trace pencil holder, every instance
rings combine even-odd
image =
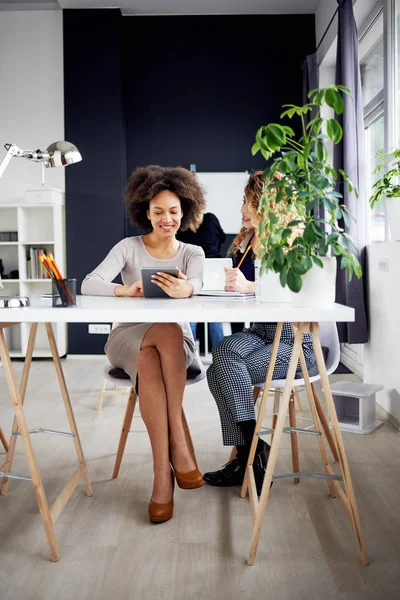
[[[52,280],[52,307],[63,307],[76,306],[76,279],[60,279],[58,280]]]

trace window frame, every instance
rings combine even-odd
[[[392,27],[388,27],[393,21],[394,7],[396,0],[379,0],[375,5],[359,29],[359,47],[361,48],[362,43],[371,31],[378,23],[379,19],[383,18],[383,63],[384,67],[383,82],[383,89],[363,108],[364,119],[365,147],[366,157],[369,163],[371,157],[368,153],[370,145],[367,129],[377,120],[383,116],[384,118],[384,150],[388,153],[388,148],[392,146],[390,139],[390,129],[393,129],[394,124],[392,119],[389,115],[389,111],[393,109],[394,98],[391,98],[394,92],[393,77],[394,79],[393,62],[394,55],[390,56],[394,49],[394,37]],[[368,199],[371,192],[371,188],[367,189],[366,205],[366,221],[364,225],[366,244],[379,243],[389,241],[389,235],[386,205],[386,199],[384,203],[385,222],[384,227],[384,240],[376,241],[371,241],[370,237],[371,225],[371,210],[369,206]]]

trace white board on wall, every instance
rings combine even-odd
[[[241,217],[240,212],[245,187],[248,180],[249,174],[246,172],[197,172],[196,174],[206,193],[206,212],[210,212],[216,215],[220,222],[221,226],[225,233],[236,233],[240,230],[241,224]]]

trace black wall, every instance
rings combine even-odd
[[[126,224],[122,200],[124,184],[129,173],[139,165],[154,164],[188,166],[195,162],[198,171],[241,171],[263,167],[263,159],[250,153],[256,131],[261,125],[278,119],[282,104],[302,102],[302,61],[315,47],[314,15],[276,16],[187,16],[165,17],[122,17],[118,10],[64,10],[65,102],[66,139],[77,144],[84,158],[83,162],[67,169],[67,253],[68,275],[77,277],[80,283],[86,273],[93,269],[117,241],[131,232]],[[69,327],[69,353],[102,353],[105,337],[86,334],[87,325]]]

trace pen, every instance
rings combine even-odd
[[[246,256],[251,248],[250,242],[249,244],[241,259],[236,268],[240,269],[241,266]]]
[[[55,278],[54,274],[47,259],[46,255],[42,253],[42,254],[39,255],[39,259],[41,263],[47,272],[50,278],[53,279]]]
[[[48,253],[47,257],[51,267],[55,274],[55,278],[60,280],[63,279],[63,278],[59,269],[58,268],[53,256],[52,253]]]

